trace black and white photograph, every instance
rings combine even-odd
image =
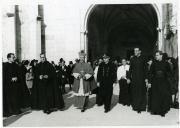
[[[157,126],[179,128],[179,86],[178,23],[178,0],[170,0],[166,1],[154,0],[147,1],[137,0],[64,0],[26,1],[7,1],[3,0],[1,8],[1,45],[2,63],[1,79],[2,87],[1,108],[2,110],[1,119],[3,127],[46,127],[111,126]]]

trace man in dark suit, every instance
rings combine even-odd
[[[74,66],[72,61],[70,61],[68,67],[67,67],[68,81],[70,89],[71,91],[72,89],[72,85],[74,81],[74,75],[73,77],[72,73]]]
[[[60,78],[57,78],[61,80],[59,80],[60,82],[60,86],[63,94],[66,93],[65,86],[66,85],[68,81],[67,82],[68,76],[68,72],[67,74],[68,70],[66,64],[65,66],[65,62],[63,59],[62,61],[58,67],[58,77]]]
[[[113,92],[113,83],[117,82],[116,81],[116,68],[114,64],[110,62],[110,57],[106,55],[104,55],[103,58],[104,62],[99,65],[99,67],[97,75],[97,86],[99,86],[99,92],[98,92],[101,99],[98,104],[99,106],[104,104],[105,112],[106,113],[110,111],[111,104],[111,100]]]

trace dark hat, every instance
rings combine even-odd
[[[77,62],[78,60],[76,57],[75,61]]]
[[[63,58],[60,58],[60,62],[63,62],[64,61]]]
[[[69,61],[69,64],[73,64],[73,62],[71,61]]]
[[[79,59],[75,59],[75,61],[77,64],[80,60]]]
[[[109,58],[111,57],[106,54],[104,54],[103,57],[104,59]]]
[[[24,60],[23,65],[28,65],[29,63],[29,61],[28,60]]]
[[[79,52],[79,56],[86,56],[86,52],[85,54],[84,50],[82,50]]]

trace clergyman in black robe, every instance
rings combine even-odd
[[[171,88],[169,78],[173,77],[172,76],[172,72],[171,72],[169,64],[164,60],[162,58],[162,53],[163,52],[160,51],[156,52],[156,61],[154,61],[151,67],[150,71],[152,75],[152,79],[148,81],[152,82],[151,83],[152,92],[151,99],[151,113],[153,114],[157,114],[163,116],[170,110],[171,100]]]
[[[145,111],[146,109],[146,85],[145,80],[147,83],[146,75],[147,77],[147,72],[146,63],[144,58],[141,54],[141,52],[139,48],[134,48],[134,51],[135,55],[130,59],[130,63],[129,76],[131,83],[131,102],[133,110],[139,112],[137,113],[141,113],[141,111]]]
[[[44,54],[42,54],[40,55],[41,61],[37,66],[36,72],[37,80],[37,98],[38,108],[44,111],[44,113],[50,114],[54,108],[58,106],[57,102],[61,102],[58,97],[60,97],[57,95],[61,92],[55,92],[59,90],[58,89],[56,85],[56,79],[55,70],[53,66],[47,61]],[[55,95],[56,93],[56,97]],[[62,102],[64,102],[63,100]]]
[[[14,61],[15,57],[13,53],[9,53],[7,56],[8,62],[4,63],[3,66],[3,116],[6,117],[13,115],[16,115],[20,113],[20,97],[21,83],[20,72],[19,67]]]

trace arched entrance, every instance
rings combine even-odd
[[[133,47],[141,47],[143,54],[148,56],[153,54],[154,50],[158,49],[158,29],[157,31],[158,25],[158,19],[157,12],[153,5],[149,4],[112,4],[108,5],[95,5],[90,8],[89,13],[87,18],[86,27],[88,33],[87,36],[86,49],[85,49],[88,54],[88,60],[94,60],[98,57],[105,53],[107,53],[114,57],[124,57],[129,58],[132,53]]]

